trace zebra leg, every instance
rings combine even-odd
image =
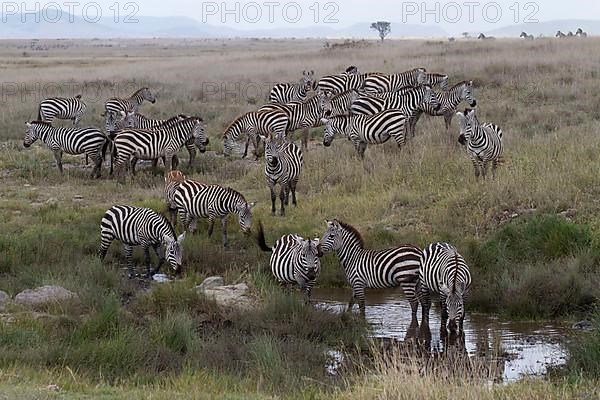
[[[302,149],[305,150],[306,150],[308,146],[309,136],[309,128],[304,128],[302,132]]]
[[[62,151],[60,150],[55,150],[54,152],[54,156],[59,170],[61,174],[63,174],[62,155]]]
[[[492,173],[492,179],[494,180],[496,179],[496,175],[498,163],[498,160],[496,159],[492,161],[492,169],[491,167]]]
[[[297,207],[296,190],[297,182],[292,182],[290,185],[292,196],[292,204],[296,207]]]
[[[447,113],[449,114],[444,114],[445,126],[447,131],[449,130],[451,126],[451,122],[454,115],[454,113]]]
[[[177,226],[177,218],[178,210],[177,208],[173,208],[169,206],[168,209],[170,217],[171,224],[172,224],[175,229]]]
[[[161,267],[165,261],[165,257],[164,253],[160,244],[157,244],[152,246],[158,258],[158,263],[156,268],[152,271],[150,276],[152,276],[159,272]]]
[[[101,243],[100,245],[97,253],[99,258],[103,261],[106,256],[107,252],[113,240],[114,240],[114,236],[111,234],[106,233],[102,232],[101,236]]]
[[[361,159],[364,159],[364,155],[367,147],[367,144],[364,142],[360,142],[357,146],[356,148],[359,156],[360,156]]]
[[[147,276],[149,278],[151,277],[152,265],[150,253],[150,246],[148,245],[144,245],[143,247],[145,263],[146,264]]]
[[[280,185],[280,187],[281,187],[279,196],[281,205],[280,215],[283,216],[285,215],[285,197],[286,199],[285,190],[286,190],[285,185]]]
[[[284,200],[286,208],[289,204],[289,196],[291,189],[291,187],[289,183],[286,185],[285,186],[285,200]]]
[[[221,221],[223,233],[223,246],[226,248],[230,247],[229,246],[227,234],[227,226],[228,220],[227,215],[223,217],[222,216]]]
[[[365,297],[364,288],[360,288],[362,289],[357,289],[355,292],[355,296],[359,305],[359,308],[361,317],[365,318],[366,305],[365,304]]]
[[[179,159],[176,153],[171,159],[171,164],[170,171],[177,169],[179,165]]]
[[[481,166],[482,172],[482,176],[484,180],[487,180],[487,162],[482,162]]]
[[[135,157],[133,157],[130,162],[130,168],[133,176],[137,175],[136,174],[136,170],[135,170],[138,159]]]
[[[190,169],[193,165],[196,157],[196,150],[194,146],[194,144],[190,145],[192,146],[187,146],[186,145],[189,156],[188,168],[189,167]]]
[[[448,336],[448,332],[446,328],[448,320],[448,313],[446,305],[446,297],[442,295],[441,294],[440,299],[441,318],[440,329],[440,337],[444,338]]]
[[[95,177],[97,179],[101,177],[101,167],[103,162],[102,157],[100,153],[96,153],[91,157],[94,162],[95,166],[92,172],[91,177],[93,178]],[[87,152],[86,155],[87,157]]]
[[[475,173],[475,176],[477,180],[479,180],[480,174],[479,164],[478,164],[477,160],[473,159],[472,161]]]
[[[133,250],[132,246],[125,244],[124,245],[123,249],[127,264],[128,272],[128,277],[131,278],[135,277],[137,274],[135,273],[132,254]]]
[[[275,215],[276,211],[276,196],[274,188],[274,185],[271,185],[270,183],[269,187],[271,196],[272,208],[272,215]]]
[[[430,293],[428,289],[421,289],[419,296],[421,304],[422,312],[421,325],[428,325],[429,323],[429,313],[431,306],[431,300]]]
[[[409,282],[405,282],[400,284],[404,293],[408,300],[411,307],[412,321],[416,322],[417,320],[418,303],[418,299],[415,293],[415,285]]]
[[[249,134],[247,134],[245,146],[245,149],[242,158],[246,158],[247,156],[249,145],[251,138]]]
[[[208,236],[211,237],[213,232],[214,226],[214,217],[209,217],[208,226]]]

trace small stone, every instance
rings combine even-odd
[[[43,286],[35,289],[28,289],[16,295],[14,300],[16,304],[18,304],[34,308],[51,304],[59,304],[69,302],[74,302],[79,303],[79,297],[77,294],[59,286]]]
[[[60,387],[58,385],[54,384],[51,384],[47,386],[46,389],[47,390],[55,392],[59,392],[60,391]]]
[[[213,276],[205,279],[202,284],[198,286],[198,290],[201,291],[212,289],[214,289],[218,287],[224,286],[224,279],[221,277],[217,276]]]
[[[520,217],[518,216],[520,215],[516,213],[512,213],[514,214],[511,214],[510,218],[513,219]]]

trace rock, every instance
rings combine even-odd
[[[591,322],[587,320],[583,320],[574,324],[572,327],[572,329],[585,331],[589,331],[593,329],[593,326]]]
[[[240,284],[228,286],[220,286],[208,288],[203,288],[201,284],[196,289],[198,292],[203,294],[208,298],[213,300],[220,306],[226,308],[248,309],[253,307],[253,300],[249,293],[249,287],[244,283],[240,283]]]
[[[198,286],[198,289],[202,291],[202,290],[213,289],[219,287],[221,287],[225,285],[224,280],[222,277],[217,276],[213,276],[213,277],[206,278],[200,286]]]
[[[32,290],[28,289],[20,293],[15,296],[15,303],[33,308],[41,307],[41,306],[71,302],[79,303],[79,295],[59,286],[43,286]]]

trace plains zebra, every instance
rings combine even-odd
[[[245,158],[247,154],[250,141],[252,140],[256,159],[258,160],[259,135],[266,135],[273,133],[282,138],[286,136],[287,127],[289,122],[286,114],[279,110],[272,110],[268,111],[255,111],[249,112],[240,116],[233,121],[225,131],[223,135],[223,141],[224,155],[227,157],[231,156],[235,141],[243,132],[247,137],[243,157]]]
[[[477,102],[474,95],[473,81],[462,81],[455,85],[447,91],[443,92],[438,92],[437,96],[440,106],[437,110],[431,107],[427,107],[423,110],[418,110],[415,118],[410,120],[411,126],[409,129],[411,132],[415,132],[415,126],[423,113],[423,112],[431,116],[443,116],[444,118],[446,130],[450,128],[452,119],[456,112],[460,103],[466,101],[470,107],[477,107]]]
[[[259,246],[263,251],[271,253],[270,262],[271,271],[277,280],[283,284],[297,284],[303,293],[306,303],[310,302],[311,292],[315,282],[319,275],[320,271],[320,253],[319,239],[305,239],[298,235],[292,234],[284,235],[271,247],[266,244],[263,225],[259,221],[259,226],[257,235],[257,239]]]
[[[503,153],[502,132],[500,128],[493,124],[482,124],[478,121],[475,111],[467,109],[464,114],[459,112],[458,113],[460,133],[459,140],[460,143],[467,146],[467,149],[475,170],[475,175],[478,179],[481,174],[486,179],[487,167],[488,163],[492,162],[492,176],[495,178],[497,166]]]
[[[478,37],[479,40],[494,40],[495,38],[496,37],[490,36],[486,36],[485,34],[481,33],[480,34]]]
[[[179,186],[183,182],[187,179],[181,171],[177,170],[166,172],[165,177],[164,194],[166,202],[170,215],[170,221],[173,226],[176,226],[177,222],[177,210],[175,200],[175,191]]]
[[[108,139],[101,131],[95,128],[71,128],[53,127],[50,123],[38,121],[33,121],[26,124],[26,132],[23,144],[25,148],[28,148],[38,139],[42,140],[54,154],[55,159],[59,170],[62,175],[63,171],[62,158],[62,152],[73,155],[85,154],[94,162],[95,166],[90,176],[98,178],[101,176],[101,168],[103,160],[103,148]]]
[[[392,92],[408,86],[418,86],[427,83],[426,68],[416,68],[397,74],[382,74],[370,76],[365,80],[360,88],[365,92],[370,93]]]
[[[52,123],[54,119],[61,119],[72,120],[73,126],[78,127],[82,116],[86,113],[87,106],[81,99],[81,94],[71,98],[54,97],[43,100],[39,105],[38,112],[38,120],[44,122]]]
[[[429,312],[431,305],[431,293],[439,295],[440,306],[442,314],[440,331],[445,332],[447,320],[451,332],[456,332],[457,325],[459,332],[463,332],[464,308],[464,302],[471,284],[471,276],[466,262],[454,246],[446,243],[432,243],[422,251],[421,268],[419,273],[418,294],[422,308],[422,325],[429,323]]]
[[[442,91],[447,91],[449,87],[449,79],[448,75],[436,73],[426,73],[425,75],[424,84],[433,87],[439,86]]]
[[[135,273],[132,254],[134,246],[139,245],[143,247],[148,278],[157,273],[166,259],[175,273],[181,272],[183,249],[182,244],[185,238],[185,232],[176,238],[175,230],[166,217],[150,209],[130,206],[116,205],[107,210],[101,222],[101,242],[98,252],[99,258],[104,259],[111,244],[116,239],[123,243],[129,277],[135,277]],[[153,270],[150,254],[151,247],[159,258],[157,267]]]
[[[165,163],[168,171],[172,169],[172,158],[190,138],[194,138],[197,145],[201,152],[205,152],[208,141],[206,137],[201,119],[197,118],[188,118],[166,127],[153,131],[132,128],[123,130],[118,133],[113,141],[113,145],[115,153],[115,167],[120,168],[126,164],[131,158],[151,160],[166,157]],[[132,172],[135,176],[135,164],[132,164]]]
[[[209,222],[208,227],[208,237],[212,236],[215,218],[221,219],[223,231],[223,243],[224,247],[228,247],[227,226],[227,219],[229,214],[236,214],[239,219],[239,224],[243,233],[248,234],[250,233],[252,222],[252,213],[255,203],[248,203],[243,195],[233,189],[217,185],[204,185],[187,179],[181,183],[175,191],[175,205],[182,220],[185,230],[196,231],[196,218],[208,218]]]
[[[344,73],[337,75],[332,75],[326,76],[320,79],[317,85],[317,93],[321,95],[330,93],[334,95],[339,94],[352,89],[358,90],[362,87],[364,83],[369,77],[376,76],[381,74],[377,72],[371,72],[373,73],[357,74]]]
[[[565,38],[568,36],[563,33],[563,32],[559,30],[559,32],[558,30],[555,36],[557,38]]]
[[[303,78],[297,83],[280,83],[275,85],[272,89],[269,96],[269,100],[271,103],[284,104],[292,102],[302,101],[306,100],[309,91],[311,91],[314,85],[314,71],[303,71]]]
[[[360,97],[359,91],[352,89],[354,90],[349,90],[336,95],[329,93],[321,96],[322,101],[323,105],[323,112],[326,117],[332,117],[346,115],[350,114],[351,105]]]
[[[337,133],[347,137],[354,145],[360,157],[364,158],[365,151],[368,144],[383,144],[393,137],[399,147],[403,146],[406,140],[405,131],[405,126],[407,119],[402,110],[394,109],[390,109],[372,116],[358,115],[354,116],[340,116],[327,119],[323,119],[325,129],[323,144],[328,148]]]
[[[578,28],[575,34],[575,36],[578,36],[582,38],[586,38],[588,36],[587,33],[582,30],[582,28]]]
[[[270,135],[261,137],[265,143],[265,167],[264,171],[268,187],[270,191],[272,206],[272,214],[274,215],[276,211],[276,196],[274,188],[278,183],[280,186],[280,198],[281,204],[280,215],[285,215],[285,208],[289,203],[289,195],[291,191],[293,205],[297,207],[296,192],[296,188],[303,165],[303,154],[299,147],[294,144]]]
[[[534,40],[534,36],[523,31],[520,35],[520,38],[522,38],[526,40]]]
[[[365,249],[363,240],[359,232],[350,225],[335,219],[327,222],[327,229],[320,243],[322,252],[326,253],[335,251],[346,274],[347,279],[352,287],[352,295],[349,302],[348,310],[351,310],[356,299],[358,302],[361,314],[365,315],[365,288],[394,288],[400,286],[409,302],[411,307],[413,321],[417,320],[418,299],[416,295],[416,290],[421,262],[422,252],[417,246],[405,245],[385,250],[371,250]]]
[[[419,110],[432,109],[438,111],[441,105],[438,100],[436,93],[432,90],[430,86],[422,85],[423,86],[404,88],[399,91],[367,96],[362,96],[352,103],[351,114],[356,115],[374,115],[389,109],[400,109],[410,122],[415,119]],[[414,131],[409,130],[415,126],[409,122],[405,126],[406,136],[414,136]]]
[[[118,114],[121,112],[126,113],[130,111],[137,112],[144,101],[148,101],[151,103],[155,103],[156,99],[154,95],[147,86],[138,90],[128,97],[122,98],[117,97],[108,99],[105,103],[105,114],[111,113]]]

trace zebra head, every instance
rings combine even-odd
[[[320,251],[318,246],[319,244],[319,239],[313,240],[304,240],[300,238],[299,240],[299,244],[301,248],[300,256],[301,260],[302,271],[295,271],[300,272],[300,276],[304,275],[310,280],[314,280],[318,275],[320,271],[320,262],[319,257]]]
[[[417,86],[426,84],[428,83],[428,79],[427,75],[426,70],[425,68],[418,68],[413,71],[416,73],[416,78]]]
[[[225,131],[223,135],[223,148],[224,156],[227,157],[231,156],[235,143],[235,141],[242,132],[242,127],[240,123],[240,119],[238,118],[231,123]]]
[[[473,108],[477,106],[477,102],[474,96],[474,94],[473,81],[467,81],[462,85],[462,89],[461,98],[465,100],[469,105],[469,106]]]
[[[155,103],[156,101],[155,95],[151,92],[149,88],[145,87],[140,90],[139,94],[141,97],[143,99],[150,102],[151,103]]]
[[[240,228],[243,233],[247,235],[251,233],[252,219],[252,210],[256,204],[255,202],[251,203],[247,203],[246,201],[242,201],[237,204],[235,212],[238,215]]]
[[[461,145],[465,146],[470,139],[470,126],[467,119],[466,115],[461,112],[457,112],[456,115],[457,115],[459,130],[460,130],[459,135],[458,141]]]
[[[339,221],[335,220],[326,220],[327,229],[322,238],[320,242],[320,249],[323,254],[339,250],[343,245],[343,230],[339,222]]]
[[[280,161],[280,155],[282,140],[276,137],[272,134],[269,134],[269,136],[260,135],[261,139],[265,142],[265,159],[267,164],[272,167],[277,167]]]
[[[201,154],[206,152],[206,148],[209,144],[209,140],[205,132],[202,118],[194,117],[190,117],[186,119],[194,120],[195,122],[192,132],[192,137],[194,138],[194,142]],[[179,119],[183,116],[178,116]]]
[[[331,116],[333,112],[333,107],[332,100],[334,96],[335,95],[331,92],[327,91],[323,92],[319,92],[318,95],[320,98],[320,107],[323,111],[323,115],[327,117]]]
[[[312,71],[303,71],[303,77],[301,81],[301,84],[306,92],[313,90],[313,89],[315,85],[314,74],[314,70],[310,70]]]
[[[441,104],[435,91],[429,85],[425,85],[424,88],[423,104],[428,108],[430,107],[437,111],[441,108]]]
[[[464,292],[465,290],[461,282],[456,282],[451,289],[446,285],[442,285],[440,289],[445,298],[445,302],[448,315],[448,327],[451,332],[455,333],[457,329],[457,325],[464,319]]]
[[[168,235],[164,235],[163,240],[165,247],[165,258],[175,273],[179,273],[181,269],[183,253],[183,248],[182,244],[185,239],[186,234],[185,232],[176,239]]]
[[[327,147],[329,147],[331,144],[335,136],[335,133],[333,125],[331,119],[324,118],[320,120],[322,121],[321,122],[324,126],[324,134],[323,145]]]
[[[344,73],[348,75],[357,75],[359,74],[359,70],[358,69],[355,65],[351,65],[345,69]]]
[[[39,122],[31,121],[33,122],[27,122],[26,125],[26,132],[24,140],[23,145],[25,148],[29,148],[38,138],[38,130],[37,126],[39,125]]]

